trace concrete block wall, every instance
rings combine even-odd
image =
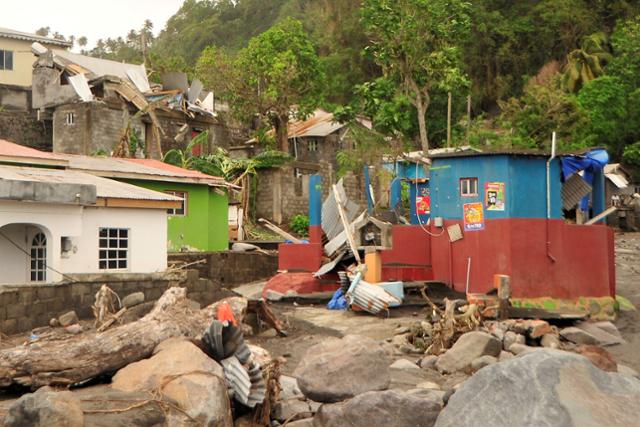
[[[0,111],[0,139],[7,140],[22,145],[31,147],[45,151],[52,151],[52,127],[50,121],[37,121],[36,113],[24,112],[4,112]]]
[[[22,332],[28,332],[34,328],[48,325],[50,319],[74,309],[81,319],[93,319],[92,305],[95,301],[95,295],[104,283],[122,298],[130,293],[142,291],[145,295],[145,302],[157,300],[171,286],[187,287],[187,297],[205,306],[221,298],[221,286],[210,280],[198,277],[198,273],[194,272],[174,275],[156,274],[147,275],[139,274],[127,274],[107,276],[101,275],[78,275],[73,277],[78,281],[53,284],[36,284],[8,286],[0,286],[0,332],[7,334]]]
[[[203,252],[173,253],[169,254],[169,262],[176,261],[190,263],[205,259],[204,263],[191,265],[190,269],[197,270],[200,278],[211,280],[222,287],[229,288],[242,284],[260,280],[266,280],[277,274],[278,264],[278,254],[268,254],[257,252],[242,252],[224,251],[222,252]],[[213,289],[218,290],[213,284]]]

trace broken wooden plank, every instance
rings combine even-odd
[[[586,222],[584,225],[592,225],[608,216],[618,210],[618,208],[619,207],[613,206]]]
[[[274,224],[263,218],[261,218],[257,221],[262,224],[267,228],[272,231],[286,239],[294,243],[298,244],[302,244],[304,242],[287,232],[283,230]]]
[[[343,201],[341,198],[340,193],[338,188],[335,184],[332,186],[335,199],[336,199],[338,210],[347,239],[351,250],[355,257],[358,264],[362,264],[362,261],[356,245],[355,240],[344,209]]]

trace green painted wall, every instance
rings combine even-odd
[[[169,252],[179,252],[183,248],[200,251],[220,251],[228,249],[229,234],[228,229],[228,196],[223,190],[210,187],[206,185],[175,183],[160,181],[130,180],[120,180],[130,184],[156,191],[183,191],[188,193],[187,216],[169,216],[168,221]]]

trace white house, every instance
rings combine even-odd
[[[167,265],[167,209],[180,207],[182,199],[162,193],[76,171],[57,169],[0,165],[0,284],[9,284],[33,282],[53,282],[62,280],[66,274],[123,272],[136,273],[151,273],[165,270]],[[43,153],[50,168],[57,161],[54,154]]]

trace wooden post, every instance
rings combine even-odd
[[[508,313],[509,301],[511,293],[510,284],[510,276],[498,274],[494,275],[494,286],[497,290],[498,298],[498,320],[504,320],[508,318]]]
[[[448,96],[447,117],[447,147],[448,149],[451,145],[451,132],[452,100],[452,93],[448,91]]]
[[[468,145],[469,143],[470,137],[471,117],[471,95],[467,95],[467,120],[466,139]]]
[[[344,211],[343,201],[342,201],[336,183],[332,187],[338,210],[343,226],[350,248],[353,253],[358,265],[362,265],[362,261],[359,253],[352,233],[350,227],[348,220]]]

